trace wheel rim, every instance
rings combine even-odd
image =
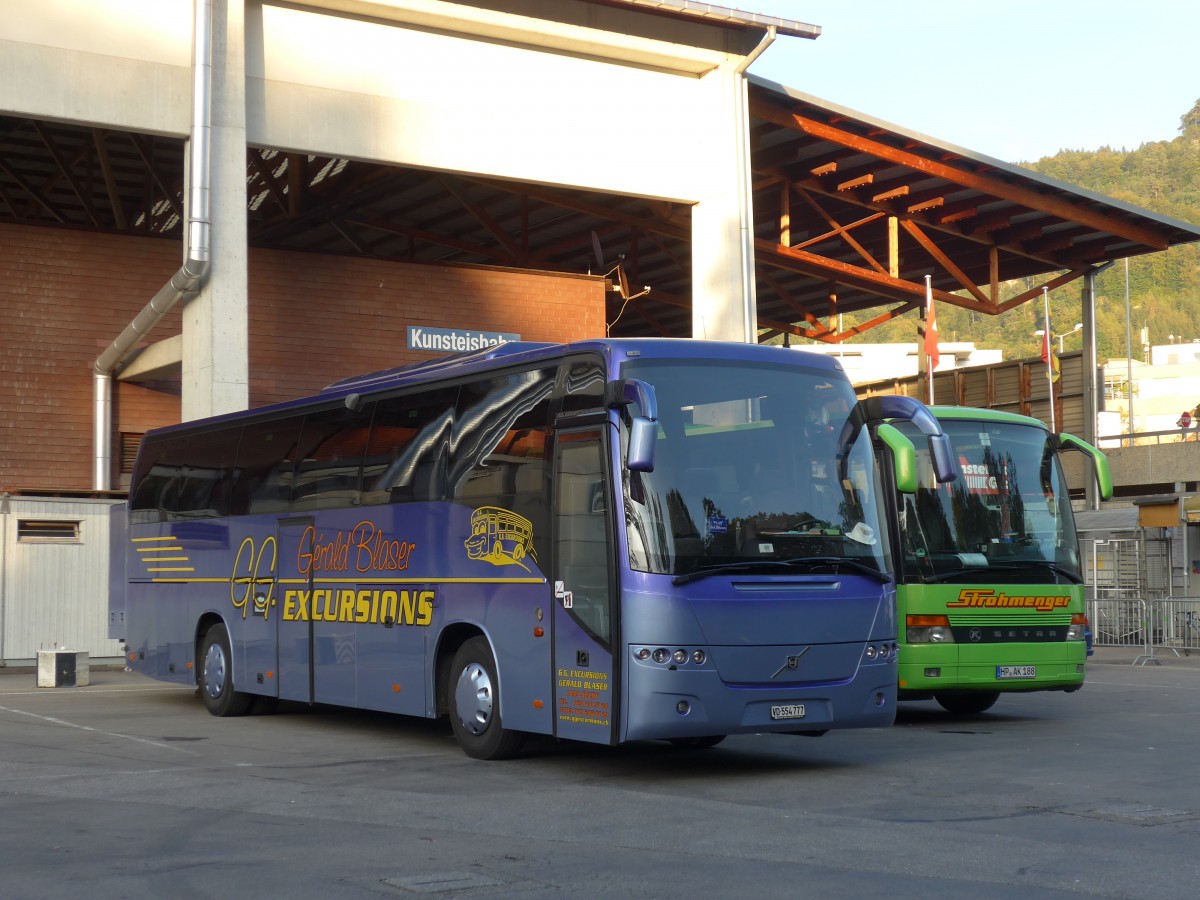
[[[456,686],[455,699],[459,718],[463,726],[473,735],[478,735],[484,732],[489,725],[493,714],[493,700],[494,694],[491,680],[485,668],[477,663],[472,663],[461,672]]]
[[[227,675],[227,661],[223,647],[217,642],[213,642],[209,647],[205,656],[203,671],[205,690],[211,699],[218,699],[224,691]]]

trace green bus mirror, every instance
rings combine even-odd
[[[1111,500],[1113,493],[1113,487],[1111,473],[1107,458],[1101,451],[1092,445],[1068,433],[1060,433],[1057,437],[1061,448],[1077,450],[1089,457],[1092,461],[1101,500]]]
[[[900,430],[886,423],[879,426],[876,432],[877,437],[891,449],[896,487],[901,493],[912,494],[917,490],[917,466],[915,446]]]

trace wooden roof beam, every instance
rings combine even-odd
[[[991,298],[982,293],[965,273],[932,241],[916,223],[908,220],[900,220],[900,226],[923,247],[938,264],[955,278],[963,288],[969,292],[979,303],[989,307],[993,306]]]
[[[821,140],[826,140],[972,189],[1068,220],[1076,221],[1092,229],[1117,234],[1159,250],[1166,249],[1170,242],[1158,229],[1128,221],[1074,202],[995,177],[952,166],[810,119],[791,110],[783,109],[752,93],[750,104],[753,116],[788,126]]]
[[[498,223],[488,212],[483,205],[470,197],[463,191],[450,179],[438,175],[437,180],[447,192],[453,196],[492,236],[505,250],[509,257],[516,265],[524,262],[520,249],[513,241],[507,230]]]
[[[60,175],[65,179],[82,206],[87,217],[93,227],[99,227],[99,220],[93,207],[89,193],[80,184],[73,171],[75,164],[87,154],[86,144],[77,151],[74,159],[70,162],[64,159],[42,123],[34,121],[32,125],[52,159],[58,167]],[[46,188],[53,182],[48,179]]]
[[[850,228],[861,226],[882,217],[884,213],[877,213],[859,220],[848,228],[841,225],[828,214],[807,191],[799,191],[800,195],[819,217],[826,223],[830,230],[830,236],[835,234],[843,239],[866,263],[878,272],[886,272],[887,268],[881,263],[855,238],[850,234]],[[811,245],[818,241],[811,240],[805,243]]]
[[[92,133],[97,159],[105,186],[106,193],[113,216],[114,223],[118,230],[127,230],[128,224],[107,145],[105,130],[93,128]]]
[[[925,285],[896,278],[884,273],[852,265],[805,251],[776,245],[761,239],[755,239],[756,257],[760,262],[862,290],[888,299],[906,302],[913,300],[922,301],[925,295]],[[997,311],[990,301],[981,303],[973,298],[954,294],[933,287],[933,295],[937,300],[990,315]]]
[[[1042,294],[1043,290],[1054,290],[1080,278],[1089,272],[1089,268],[1079,268],[1059,275],[1044,284],[1030,289],[1017,296],[999,304],[997,312],[1002,313],[1021,305]]]
[[[45,198],[19,173],[9,167],[4,161],[0,158],[0,170],[6,174],[24,191],[32,198],[32,205],[40,206],[53,217],[56,222],[65,223],[66,219],[58,209]],[[18,218],[28,218],[29,212],[22,212]]]

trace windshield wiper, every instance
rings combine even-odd
[[[772,559],[750,560],[710,565],[673,577],[672,583],[678,585],[719,574],[765,572],[769,572],[776,569],[805,570],[817,568],[832,568],[836,571],[845,568],[873,577],[885,583],[891,580],[889,575],[872,566],[850,558],[834,556],[803,556],[780,560]]]
[[[998,560],[987,566],[970,566],[922,576],[923,583],[939,583],[962,577],[986,575],[999,570],[1009,573],[1013,571],[1030,568],[1039,569],[1045,568],[1073,583],[1078,584],[1084,583],[1084,578],[1071,570],[1046,560],[1032,560],[1002,561]]]
[[[1075,584],[1082,584],[1085,580],[1080,574],[1048,560],[1026,559],[1028,560],[997,561],[993,566],[1007,570],[1018,570],[1028,568],[1047,569]]]

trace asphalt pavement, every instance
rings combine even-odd
[[[953,717],[931,701],[902,704],[893,728],[834,731],[820,738],[755,735],[736,736],[709,750],[682,750],[657,741],[612,748],[537,740],[516,760],[491,764],[466,758],[446,723],[285,703],[274,714],[225,719],[210,717],[191,688],[157,683],[115,667],[95,666],[87,688],[38,688],[33,668],[0,670],[0,898],[363,898],[433,896],[464,898],[852,897],[927,898],[1178,898],[1200,887],[1200,779],[1195,761],[1200,728],[1200,656],[1158,652],[1146,666],[1127,648],[1098,648],[1082,691],[1006,695],[985,715]]]

